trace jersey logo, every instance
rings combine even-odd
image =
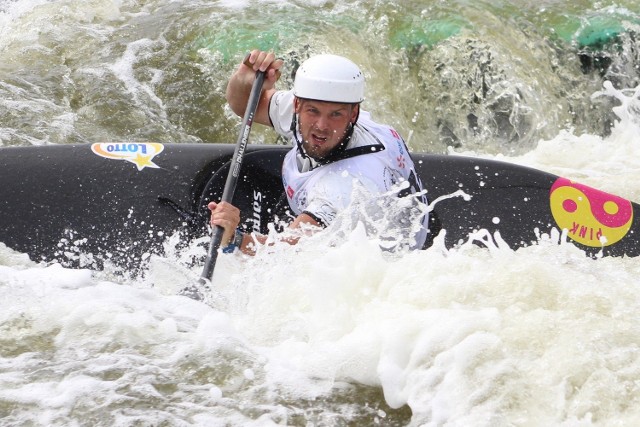
[[[592,247],[599,247],[611,245],[621,240],[630,230],[633,217],[633,205],[627,200],[571,181],[565,178],[558,178],[550,189],[550,206],[552,214],[558,226],[562,229],[566,229],[570,238],[582,244]]]
[[[291,199],[293,198],[295,192],[291,186],[287,186],[286,190],[288,198]]]
[[[333,222],[336,216],[336,212],[334,208],[330,205],[326,203],[322,205],[318,211],[314,213],[321,221],[326,227]]]
[[[402,169],[406,168],[405,167],[405,159],[403,155],[399,155],[396,159],[398,163],[398,167]]]

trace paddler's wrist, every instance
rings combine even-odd
[[[225,247],[221,248],[223,253],[231,253],[235,252],[236,248],[241,250],[242,245],[244,238],[244,233],[238,228],[237,228],[232,238]]]

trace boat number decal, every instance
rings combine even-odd
[[[91,147],[93,152],[99,156],[110,159],[124,160],[135,164],[140,172],[144,167],[159,168],[152,160],[157,155],[163,151],[164,145],[160,143],[155,143],[146,142],[142,143],[94,143]]]
[[[253,216],[250,220],[253,224],[252,230],[257,233],[261,233],[261,224],[262,202],[262,195],[260,191],[254,190],[253,195]]]
[[[574,240],[587,246],[596,247],[606,246],[616,243],[624,237],[630,229],[633,218],[633,208],[631,203],[626,199],[597,190],[581,184],[575,183],[565,178],[558,178],[550,189],[550,205],[553,217],[560,228],[568,230],[568,235]]]

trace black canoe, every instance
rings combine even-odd
[[[105,260],[135,270],[150,253],[161,252],[163,240],[180,231],[184,243],[207,232],[206,202],[221,196],[234,146],[229,144],[169,144],[125,142],[90,144],[0,148],[0,242],[37,260],[56,261],[70,267],[83,266],[99,269]],[[445,242],[449,248],[467,240],[470,233],[482,229],[496,233],[514,249],[535,243],[540,234],[564,229],[569,239],[589,255],[638,256],[640,248],[637,204],[542,171],[505,162],[459,156],[414,153],[414,160],[430,201],[462,190],[472,198],[453,197],[438,202],[431,213],[429,245],[437,234],[446,229]],[[245,229],[265,232],[275,217],[282,217],[286,208],[280,176],[281,162],[288,147],[256,145],[248,147],[234,201],[241,210]]]

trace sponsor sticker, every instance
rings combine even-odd
[[[253,193],[253,217],[248,220],[253,223],[252,230],[257,233],[261,233],[261,225],[262,203],[262,199],[263,197],[261,192],[254,190]]]
[[[579,243],[592,247],[599,247],[611,245],[621,240],[629,232],[633,218],[633,207],[630,201],[581,184],[575,183],[565,178],[560,178],[552,186],[550,192],[550,205],[552,214],[558,226],[568,231],[568,236]]]
[[[157,155],[163,151],[164,145],[160,143],[142,142],[134,142],[126,143],[94,143],[91,147],[92,151],[99,156],[110,159],[122,160],[130,162],[136,165],[137,169],[140,171],[146,167],[155,168],[160,168],[152,160]]]

